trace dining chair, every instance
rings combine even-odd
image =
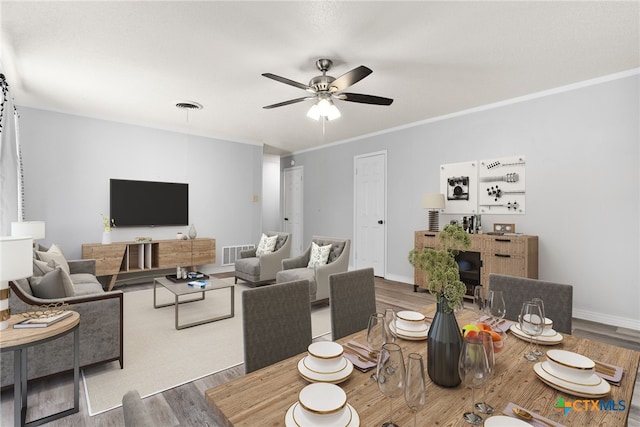
[[[334,341],[350,334],[367,328],[370,315],[376,312],[376,303],[374,273],[373,267],[340,273],[334,273],[329,276],[329,294],[332,337]]]
[[[309,299],[309,283],[307,279],[270,285],[245,290],[242,294],[244,357],[246,374],[300,353],[305,352],[312,341],[311,316],[311,311]]]
[[[494,274],[489,274],[489,289],[502,291],[506,306],[506,318],[513,321],[517,321],[523,303],[537,297],[542,298],[544,302],[545,316],[553,321],[553,330],[568,334],[572,334],[572,318],[573,286],[527,278]]]
[[[150,414],[145,407],[138,390],[130,390],[122,397],[122,403],[125,427],[155,427],[157,423],[154,423]]]

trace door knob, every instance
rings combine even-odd
[[[382,220],[378,220],[378,224],[382,224],[385,222]]]
[[[288,218],[285,217],[284,220],[287,221],[288,221]]]

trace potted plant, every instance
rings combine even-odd
[[[472,243],[469,236],[459,224],[451,224],[444,227],[438,237],[441,249],[425,248],[421,250],[414,249],[409,252],[409,262],[417,269],[423,271],[426,276],[426,287],[432,295],[436,297],[438,307],[427,336],[427,371],[432,381],[437,384],[448,387],[457,386],[460,382],[458,371],[458,360],[462,344],[461,334],[453,311],[462,304],[463,297],[466,292],[466,285],[460,281],[458,265],[455,258],[459,251],[468,249]]]

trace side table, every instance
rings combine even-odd
[[[28,328],[14,329],[13,325],[25,318],[20,314],[12,315],[9,320],[9,325],[7,329],[0,331],[0,352],[14,351],[14,426],[36,426],[79,412],[79,314],[75,311],[72,315],[47,327],[41,328]],[[74,407],[33,421],[26,423],[27,401],[27,349],[32,346],[59,338],[71,332],[74,334],[73,358],[74,374]]]

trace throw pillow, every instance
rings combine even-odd
[[[34,276],[29,279],[32,292],[34,296],[44,299],[57,299],[69,296],[73,296],[75,293],[70,277],[62,268],[58,267],[42,276]]]
[[[273,252],[277,241],[277,235],[269,237],[263,233],[257,248],[256,252],[256,256],[260,256],[269,253]]]
[[[47,262],[41,261],[37,259],[33,259],[33,276],[43,276],[47,273],[53,271],[56,267],[54,261]]]
[[[37,251],[38,258],[42,261],[48,262],[53,260],[56,264],[62,268],[67,274],[70,274],[70,269],[68,263],[61,250],[57,245],[53,244],[47,252]]]
[[[331,244],[324,246],[320,246],[313,242],[312,241],[312,245],[310,259],[307,268],[314,268],[318,265],[323,265],[327,263],[328,259],[331,249]]]

